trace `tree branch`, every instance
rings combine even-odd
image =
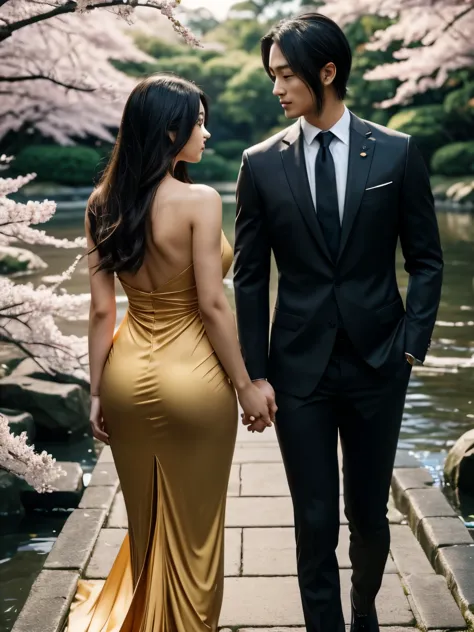
[[[80,92],[94,92],[97,88],[89,88],[77,86],[73,84],[69,84],[53,78],[46,75],[30,75],[32,76],[25,75],[27,76],[6,77],[0,76],[0,82],[6,82],[10,83],[27,81],[32,80],[44,80],[49,81],[55,84],[65,88],[69,90],[70,89]]]
[[[16,31],[29,25],[44,21],[57,16],[75,12],[77,9],[77,2],[73,0],[69,0],[64,4],[59,6],[50,11],[43,13],[6,25],[0,27],[0,42],[6,40]],[[91,4],[87,6],[86,10],[90,10],[102,8],[110,8],[116,6],[124,7],[127,6],[137,7],[135,6],[159,9],[162,8],[156,3],[145,2],[138,5],[135,1],[113,0],[107,0],[109,1]],[[1,3],[9,0],[0,0]]]

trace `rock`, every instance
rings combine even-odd
[[[38,256],[26,249],[19,248],[8,246],[0,246],[0,274],[5,275],[18,275],[33,272],[47,268],[47,264]]]
[[[23,505],[28,512],[37,509],[50,511],[57,508],[66,509],[76,508],[79,504],[84,490],[83,479],[83,471],[78,463],[70,462],[56,462],[66,473],[66,476],[62,476],[54,481],[51,486],[56,489],[50,493],[41,494],[29,487],[21,492],[21,500]]]
[[[33,418],[31,414],[17,410],[4,408],[0,408],[0,413],[7,417],[10,429],[12,433],[18,436],[23,432],[27,433],[29,443],[33,443],[35,436],[35,427]]]
[[[20,480],[15,476],[4,471],[0,470],[0,516],[20,516],[25,512],[20,497],[21,492],[20,485]]]
[[[450,483],[453,488],[458,489],[469,494],[474,494],[474,428],[461,436],[451,449],[446,460],[444,470],[445,479]]]
[[[16,377],[10,376],[0,380],[0,390],[2,397],[2,404],[6,407],[15,408],[20,407],[32,415],[37,429],[43,433],[43,437],[58,439],[64,439],[89,427],[89,397],[85,390],[76,384],[62,384],[26,377]]]
[[[89,376],[85,371],[80,369],[76,370],[72,373],[62,373],[52,370],[46,360],[40,360],[41,364],[44,368],[44,370],[39,366],[37,362],[30,358],[28,358],[21,361],[15,369],[11,372],[11,376],[15,378],[25,376],[47,381],[70,384],[77,384],[88,391],[90,384]]]

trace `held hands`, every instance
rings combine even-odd
[[[240,403],[244,411],[241,416],[243,424],[248,426],[248,431],[255,432],[263,432],[267,426],[270,428],[275,421],[275,415],[278,409],[275,402],[275,395],[274,390],[270,384],[264,380],[258,380],[252,383],[254,397],[256,391],[258,395],[258,400],[256,398],[255,403],[259,402],[260,408],[249,408],[244,405],[244,400],[239,396]]]
[[[93,436],[100,441],[101,441],[108,445],[109,443],[109,437],[106,431],[105,424],[102,414],[100,403],[100,398],[96,395],[91,396],[90,414],[89,419],[91,424],[92,432]]]

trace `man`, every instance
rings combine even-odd
[[[379,632],[375,604],[389,550],[387,502],[411,364],[425,360],[440,300],[443,262],[438,229],[427,170],[411,137],[359,119],[343,103],[352,60],[350,48],[341,28],[317,12],[280,22],[262,41],[262,59],[287,118],[298,119],[294,125],[245,152],[238,183],[235,255],[235,292],[240,341],[249,373],[271,402],[274,386],[278,408],[275,423],[294,506],[299,582],[307,632],[345,632],[336,554],[339,527],[338,432],[342,446],[345,508],[350,530],[352,632]],[[395,252],[399,238],[410,278],[405,310],[395,278]],[[277,304],[273,313],[271,337],[268,342],[270,257],[273,250],[279,273]]]

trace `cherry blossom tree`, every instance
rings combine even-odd
[[[388,28],[376,32],[372,42],[367,46],[373,50],[384,50],[393,43],[400,42],[400,48],[394,55],[396,62],[379,66],[367,73],[366,78],[372,80],[397,79],[402,82],[393,99],[384,101],[381,105],[386,107],[407,102],[416,94],[444,85],[452,71],[471,66],[474,60],[474,0],[325,0],[323,5],[317,9],[336,20],[339,24],[343,25],[353,21],[364,15],[375,14],[392,18],[393,22]]]
[[[36,287],[31,283],[21,284],[7,277],[0,277],[0,343],[14,346],[21,354],[34,358],[43,369],[63,372],[72,372],[85,364],[87,360],[85,338],[63,335],[57,324],[58,319],[76,319],[81,312],[83,313],[88,301],[88,296],[80,295],[72,295],[60,290],[60,284],[71,276],[81,256],[80,254],[70,267],[49,286],[43,285]],[[32,226],[49,221],[56,211],[56,203],[49,201],[39,202],[17,203],[8,197],[33,179],[35,174],[14,178],[0,178],[0,245],[9,245],[13,243],[39,244],[62,248],[79,249],[84,250],[86,245],[84,237],[73,240],[55,238]],[[3,163],[8,160],[2,155]]]
[[[40,367],[48,373],[59,371],[63,373],[73,373],[85,365],[87,358],[87,344],[85,338],[63,334],[56,323],[58,319],[75,319],[85,308],[88,302],[88,296],[72,295],[58,289],[60,284],[71,276],[79,260],[80,254],[70,267],[55,280],[52,286],[41,285],[35,288],[32,283],[20,284],[7,277],[0,277],[0,344],[13,346],[20,354],[34,359]],[[84,250],[86,245],[84,237],[73,240],[55,238],[32,226],[49,221],[56,211],[56,204],[50,201],[18,203],[8,197],[33,180],[36,174],[13,178],[0,178],[0,247],[14,243],[39,244],[57,247]],[[53,491],[52,482],[65,473],[57,466],[54,458],[45,452],[36,453],[33,446],[28,445],[26,431],[17,437],[11,433],[7,417],[0,413],[0,469],[23,479],[41,493]],[[4,166],[10,161],[4,156],[0,156],[0,163]]]
[[[192,33],[178,21],[174,12],[180,0],[147,0],[139,3],[135,0],[0,0],[2,11],[0,18],[0,140],[9,132],[17,133],[36,130],[59,144],[72,144],[76,138],[90,136],[112,142],[113,137],[110,130],[118,125],[125,97],[133,88],[135,81],[114,67],[113,60],[150,61],[154,60],[139,49],[132,36],[138,31],[164,33],[169,39],[174,31],[192,46],[200,45]]]

